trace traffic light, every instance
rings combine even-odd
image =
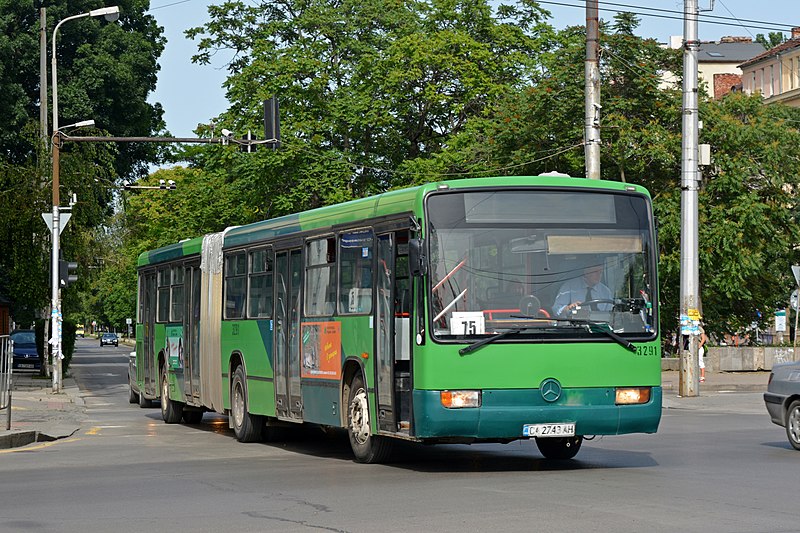
[[[278,100],[274,96],[268,100],[264,100],[263,104],[264,108],[264,119],[265,139],[274,141],[271,143],[265,143],[274,149],[278,149],[280,146],[280,121]]]
[[[77,263],[64,260],[59,260],[59,279],[60,285],[63,289],[78,280],[77,271],[78,265]]]

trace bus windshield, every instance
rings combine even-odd
[[[634,193],[576,190],[503,189],[490,191],[449,191],[432,194],[427,198],[430,315],[433,335],[437,340],[478,340],[512,330],[514,335],[503,335],[505,339],[545,339],[560,340],[575,338],[608,339],[608,332],[630,339],[652,339],[656,330],[655,265],[652,218],[647,197]]]

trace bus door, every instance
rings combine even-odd
[[[155,396],[159,386],[154,354],[154,343],[156,319],[156,302],[157,270],[152,270],[144,274],[144,288],[143,295],[145,300],[143,313],[144,329],[143,349],[144,349],[141,365],[137,365],[137,371],[142,382],[144,391],[151,397]]]
[[[278,417],[295,421],[302,421],[303,411],[300,378],[300,287],[302,271],[301,248],[295,248],[290,250],[276,251],[275,262],[275,273],[274,326],[275,330],[274,341],[274,378],[276,398],[276,413]]]
[[[184,344],[183,351],[185,368],[184,373],[185,385],[184,392],[188,403],[196,405],[200,404],[200,358],[199,354],[200,324],[200,299],[201,295],[200,288],[201,275],[199,263],[192,263],[185,266],[184,284],[186,297],[184,301],[185,308],[184,313]]]
[[[410,384],[410,302],[407,253],[408,231],[402,231],[382,234],[378,236],[377,265],[377,304],[375,308],[375,320],[376,385],[378,424],[381,430],[390,432],[405,431],[409,429]]]

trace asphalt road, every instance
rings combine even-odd
[[[609,437],[586,442],[575,460],[560,464],[543,460],[532,442],[497,445],[405,446],[396,462],[388,465],[355,464],[343,434],[326,435],[317,430],[293,431],[282,442],[247,444],[237,443],[223,416],[206,414],[201,425],[164,425],[158,408],[142,409],[127,402],[127,348],[100,347],[93,341],[79,339],[72,371],[85,397],[89,421],[73,438],[0,452],[0,531],[104,531],[127,532],[182,530],[195,532],[284,531],[402,532],[415,531],[676,531],[775,532],[800,530],[796,498],[800,453],[791,449],[781,428],[770,423],[759,393],[717,394],[692,403],[668,402],[658,434]]]

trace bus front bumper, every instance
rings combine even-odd
[[[471,408],[449,409],[442,406],[439,391],[417,390],[413,391],[414,419],[414,436],[421,440],[465,441],[508,441],[523,438],[523,425],[531,424],[575,423],[575,435],[613,435],[633,433],[656,433],[661,418],[662,390],[660,386],[652,388],[648,403],[633,405],[615,405],[615,388],[582,388],[564,389],[562,396],[556,402],[548,403],[543,399],[539,389],[503,390],[482,390],[480,407]]]

